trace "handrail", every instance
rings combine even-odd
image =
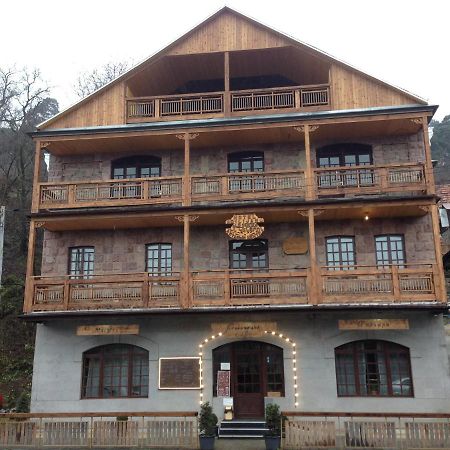
[[[81,417],[85,418],[92,417],[170,417],[197,417],[199,412],[193,411],[182,411],[152,412],[138,412],[134,411],[130,412],[119,411],[117,412],[71,412],[49,413],[0,413],[0,419],[5,418],[17,418],[21,419],[34,418],[60,418]]]
[[[288,417],[310,416],[311,417],[390,417],[413,418],[450,418],[450,413],[417,413],[413,412],[409,413],[401,412],[330,412],[312,411],[314,412],[306,411],[282,411],[282,415]]]

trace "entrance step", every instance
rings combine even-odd
[[[239,420],[224,420],[220,422],[219,431],[219,438],[228,438],[237,439],[242,438],[259,439],[263,438],[268,430],[265,421]]]

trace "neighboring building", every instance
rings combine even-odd
[[[79,103],[42,124],[36,134],[36,162],[24,316],[37,324],[31,411],[193,411],[204,401],[211,401],[217,414],[222,418],[229,377],[236,418],[262,417],[266,402],[278,402],[285,411],[447,412],[450,398],[449,370],[442,317],[447,308],[439,233],[439,222],[427,126],[436,109],[420,98],[378,80],[303,43],[294,40],[225,7],[177,41]],[[41,274],[33,277],[36,229],[45,230]],[[48,182],[40,180],[40,163],[44,151],[50,155]]]

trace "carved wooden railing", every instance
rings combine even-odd
[[[374,302],[431,301],[436,300],[435,275],[438,269],[432,264],[411,264],[400,266],[393,265],[389,266],[331,266],[323,268],[321,274],[322,280],[323,303],[357,303]]]
[[[330,195],[344,193],[365,193],[399,192],[407,190],[426,190],[425,168],[424,164],[410,163],[398,165],[371,166],[335,167],[314,169],[316,190],[319,195]]]
[[[322,109],[330,106],[330,89],[328,84],[286,87],[263,89],[256,89],[225,92],[202,93],[128,98],[126,102],[127,122],[137,122],[161,120],[165,118],[173,118],[191,116],[225,116],[225,97],[229,98],[230,113],[240,113],[253,111],[284,110],[289,109],[294,110],[318,108]]]
[[[98,206],[121,205],[169,203],[181,202],[182,193],[182,177],[155,177],[155,178],[94,181],[67,182],[61,183],[40,183],[40,208],[68,208]]]
[[[305,178],[304,171],[296,171],[259,172],[245,173],[237,173],[209,176],[195,176],[191,177],[191,192],[193,200],[210,199],[234,200],[237,198],[268,198],[291,195],[295,196],[304,197],[305,193]]]
[[[277,270],[271,269],[266,271],[253,271],[249,270],[235,271],[208,271],[194,272],[191,279],[192,291],[192,302],[194,306],[262,305],[281,304],[303,304],[308,302],[307,287],[307,270]]]
[[[287,418],[282,425],[284,430],[281,449],[294,450],[317,448],[342,449],[357,448],[368,448],[405,450],[428,449],[450,449],[450,414],[418,413],[380,413],[362,412],[358,413],[342,412],[283,412],[283,416]]]
[[[96,412],[91,413],[53,413],[19,414],[0,414],[0,445],[1,449],[20,448],[29,448],[33,449],[42,448],[115,448],[119,447],[134,448],[173,448],[194,449],[198,448],[198,424],[196,412]],[[119,417],[126,417],[128,420],[118,420]]]
[[[177,273],[170,276],[153,276],[147,273],[98,275],[83,279],[74,279],[70,277],[34,277],[31,306],[32,311],[86,310],[91,309],[117,309],[181,307],[180,292],[180,277]]]

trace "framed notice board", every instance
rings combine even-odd
[[[200,389],[200,357],[168,357],[168,358],[159,358],[159,389]]]

